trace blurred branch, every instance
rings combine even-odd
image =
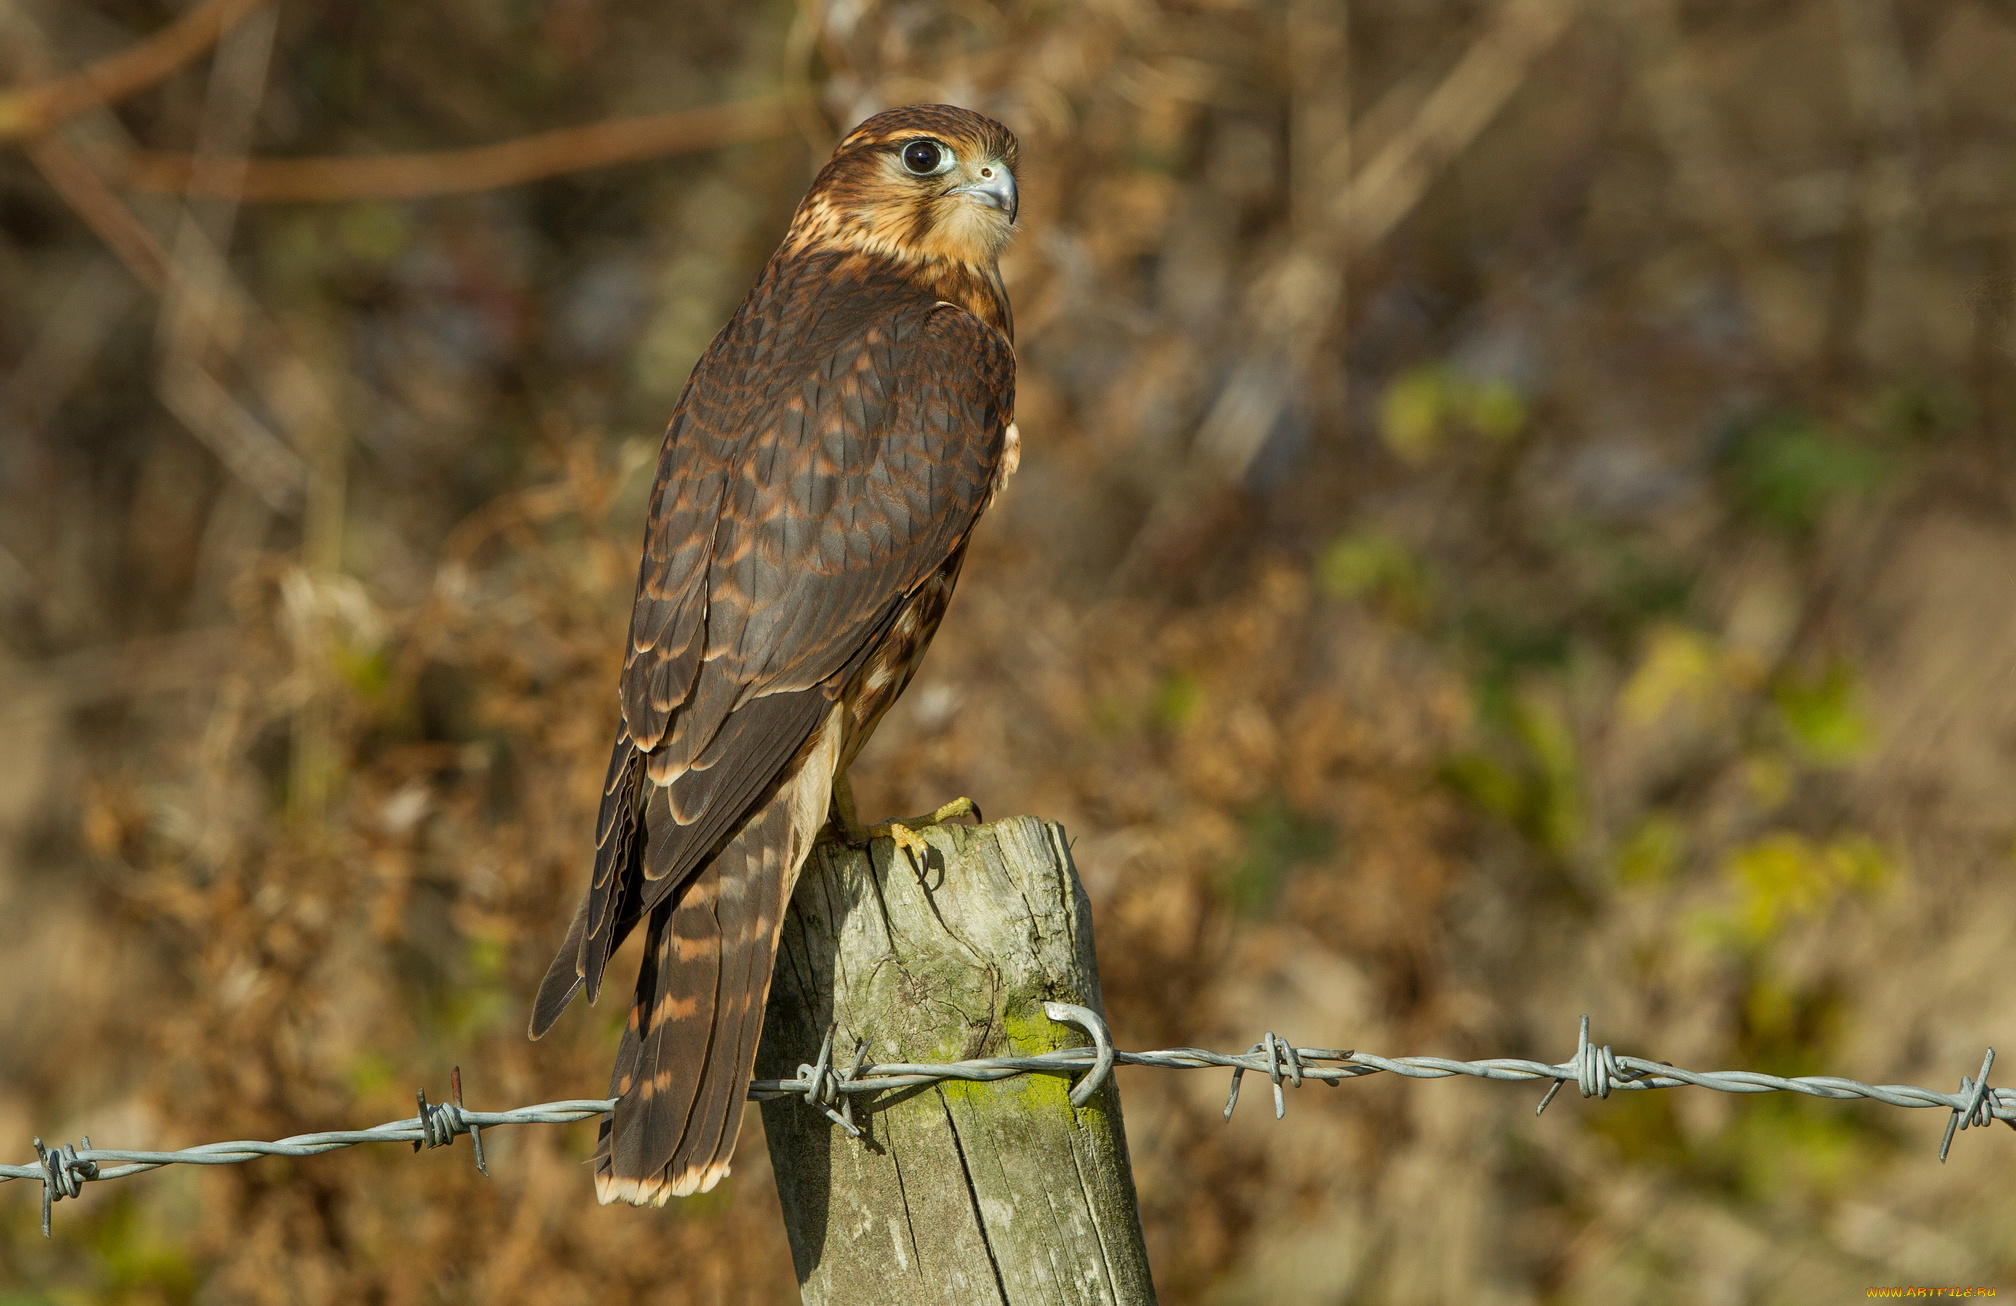
[[[1917,172],[1916,92],[1895,9],[1889,0],[1836,0],[1849,97],[1866,143],[1857,186],[1861,221],[1868,243],[1854,307],[1861,320],[1851,323],[1854,349],[1866,363],[1884,367],[1901,360],[1926,328],[1918,321],[1921,248],[1925,218]]]
[[[165,402],[227,465],[278,510],[292,511],[305,475],[300,458],[245,410],[222,385],[193,363],[183,359],[179,365],[165,367],[161,382]],[[89,166],[56,137],[50,136],[28,141],[24,149],[52,187],[136,277],[150,289],[161,293],[168,284],[169,258],[162,245]]]
[[[168,257],[160,241],[139,221],[97,173],[61,140],[51,135],[28,141],[23,149],[55,191],[144,286],[159,293],[167,283]]]
[[[170,249],[170,263],[157,323],[157,393],[165,405],[274,510],[288,514],[297,508],[310,473],[302,457],[242,404],[208,369],[215,341],[242,341],[244,314],[228,303],[229,270],[225,258],[236,217],[236,202],[183,203]],[[196,150],[202,158],[242,156],[247,149],[271,57],[277,20],[271,10],[222,39],[213,60]]]
[[[795,124],[791,97],[779,97],[552,131],[480,148],[368,158],[251,159],[245,150],[273,35],[270,21],[245,43],[245,58],[220,57],[206,108],[205,137],[193,155],[130,150],[118,157],[136,189],[225,200],[224,210],[207,215],[214,232],[185,207],[172,256],[91,165],[47,129],[140,89],[207,49],[254,12],[264,0],[208,0],[151,40],[72,78],[0,99],[0,140],[26,136],[22,146],[46,180],[143,285],[164,296],[158,388],[164,404],[270,507],[288,515],[300,511],[303,487],[314,481],[300,450],[322,451],[325,436],[337,429],[333,405],[299,355],[271,329],[261,329],[248,369],[262,396],[292,437],[292,444],[276,435],[210,371],[201,356],[216,339],[242,342],[248,321],[270,328],[223,262],[233,208],[242,200],[321,200],[405,197],[493,189],[558,174],[787,134]]]
[[[262,201],[305,202],[368,199],[399,199],[496,189],[562,174],[783,136],[797,129],[792,97],[771,96],[730,104],[555,130],[481,147],[372,157],[316,157],[293,159],[231,159],[139,150],[126,157],[124,184],[141,191]]]
[[[243,657],[243,639],[235,627],[199,630],[84,649],[33,663],[21,664],[0,673],[0,721],[47,714],[148,693],[193,688],[213,684]]]
[[[273,510],[289,515],[299,510],[308,469],[304,459],[248,411],[219,380],[187,357],[167,359],[157,379],[157,389],[164,405]]]
[[[1344,312],[1350,258],[1376,247],[1411,211],[1529,77],[1533,66],[1568,28],[1576,0],[1510,0],[1499,17],[1355,175],[1352,136],[1362,129],[1362,119],[1326,148],[1314,147],[1349,117],[1348,10],[1291,10],[1291,48],[1298,51],[1295,148],[1297,238],[1253,279],[1244,313],[1246,341],[1242,356],[1197,427],[1191,462],[1158,497],[1113,572],[1112,584],[1125,589],[1169,550],[1192,535],[1199,506],[1226,486],[1241,483],[1285,415],[1306,399],[1318,350]],[[1398,117],[1384,100],[1366,118]],[[1405,82],[1388,96],[1419,97],[1413,85]]]
[[[1702,235],[1723,250],[1740,285],[1747,311],[1755,317],[1762,350],[1781,366],[1812,353],[1826,327],[1826,316],[1803,287],[1795,271],[1775,255],[1758,211],[1758,187],[1742,172],[1709,92],[1701,50],[1682,30],[1677,0],[1641,0],[1629,11],[1630,32],[1638,46],[1652,124],[1673,165],[1671,180],[1680,209],[1692,218]]]
[[[34,428],[46,423],[87,374],[119,319],[133,305],[135,290],[107,257],[93,257],[53,309],[40,322],[32,344],[0,386],[0,441],[8,434],[7,428]]]
[[[144,286],[170,299],[187,296],[164,315],[163,358],[156,385],[166,407],[270,507],[290,515],[300,510],[309,468],[300,451],[320,451],[325,435],[339,427],[334,402],[301,352],[231,273],[221,250],[202,221],[184,220],[177,229],[173,260],[159,238],[108,185],[95,167],[52,132],[23,142],[23,149],[57,192]],[[248,35],[240,50],[226,49],[213,76],[204,144],[228,156],[213,161],[222,174],[240,165],[272,39],[271,24]],[[276,435],[199,359],[194,345],[223,343],[287,438]],[[240,121],[220,136],[214,118],[219,90],[237,106],[228,116]],[[106,131],[120,137],[119,122],[100,104],[79,109],[94,113]],[[218,235],[228,237],[228,223],[218,221]],[[173,321],[193,311],[181,328]]]
[[[1339,217],[1348,222],[1353,245],[1361,250],[1379,242],[1414,208],[1446,166],[1468,146],[1528,78],[1533,65],[1565,31],[1576,9],[1568,0],[1515,0],[1492,30],[1478,40],[1430,95],[1412,121],[1358,174],[1338,200]]]
[[[215,202],[188,202],[181,205],[177,229],[169,248],[172,263],[157,322],[157,342],[165,367],[184,359],[201,359],[219,325],[227,326],[226,336],[238,335],[236,322],[220,322],[222,287],[229,274],[223,253],[230,243],[238,211],[234,196]],[[269,10],[220,41],[212,65],[197,137],[196,154],[204,159],[229,159],[247,154],[269,67],[277,23],[274,11]]]
[[[1257,348],[1242,361],[1207,414],[1196,438],[1196,450],[1231,483],[1243,478],[1284,412],[1309,382],[1309,363],[1333,324],[1344,315],[1351,247],[1350,213],[1354,211],[1348,4],[1297,0],[1288,9],[1288,46],[1291,51],[1290,178],[1292,244],[1254,288],[1247,308],[1255,323]]]
[[[789,90],[789,105],[792,118],[816,158],[829,153],[835,142],[834,132],[819,110],[815,88],[814,63],[820,52],[826,28],[826,0],[798,0],[792,21],[787,31],[783,59],[783,79]]]
[[[1381,149],[1354,174],[1351,145],[1300,154],[1304,172],[1324,179],[1326,194],[1296,196],[1303,219],[1298,239],[1254,279],[1246,313],[1251,344],[1201,423],[1193,445],[1201,465],[1157,501],[1115,573],[1123,586],[1173,539],[1187,532],[1198,497],[1242,480],[1281,419],[1307,392],[1312,358],[1345,309],[1349,258],[1379,245],[1418,204],[1449,165],[1465,151],[1530,77],[1533,68],[1566,30],[1577,9],[1576,0],[1510,0],[1493,24],[1470,48]],[[1290,44],[1324,51],[1329,77],[1309,80],[1299,100],[1312,128],[1348,113],[1348,32],[1340,9],[1332,32],[1308,20]],[[1411,97],[1419,93],[1405,82],[1393,94]],[[1384,102],[1369,115],[1387,118]]]
[[[221,36],[263,4],[266,0],[205,0],[146,40],[61,80],[0,95],[0,141],[36,137],[90,109],[120,101],[156,83],[210,48]]]
[[[438,553],[433,581],[389,677],[401,697],[412,689],[446,633],[448,611],[465,593],[471,573],[471,560],[478,549],[492,537],[511,533],[517,527],[544,522],[586,506],[576,482],[566,481],[505,493],[469,514],[450,530]]]

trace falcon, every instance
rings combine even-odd
[[[620,714],[598,819],[592,880],[536,997],[529,1034],[539,1038],[583,987],[594,1002],[611,952],[641,923],[645,948],[595,1158],[598,1198],[643,1204],[711,1189],[730,1171],[784,913],[802,864],[830,818],[855,842],[881,832],[915,848],[912,827],[973,810],[965,799],[916,820],[862,830],[845,780],[847,767],[914,674],[947,606],[976,522],[1017,465],[1011,308],[996,263],[1017,218],[1016,139],[999,123],[963,108],[922,104],[879,113],[845,136],[804,197],[778,250],[692,372],[670,422],[657,467],[619,692]]]

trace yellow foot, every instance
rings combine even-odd
[[[970,816],[978,823],[984,819],[977,805],[970,798],[962,797],[945,804],[930,814],[876,825],[865,832],[868,838],[887,837],[907,854],[916,865],[923,865],[930,849],[919,830],[946,823],[957,817]]]

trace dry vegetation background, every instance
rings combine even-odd
[[[0,495],[0,1151],[22,1160],[32,1135],[150,1148],[397,1119],[459,1063],[476,1106],[601,1094],[621,1012],[608,1003],[528,1045],[525,1007],[583,881],[651,456],[685,373],[766,257],[836,130],[889,103],[942,97],[998,114],[1023,137],[1023,230],[1007,267],[1019,325],[1024,470],[985,524],[931,658],[855,773],[865,815],[922,811],[955,794],[1064,821],[1094,903],[1112,1027],[1125,1046],[1246,1046],[1262,1031],[1393,1054],[1568,1056],[1582,1011],[1602,1042],[1686,1064],[1953,1086],[1991,1044],[2015,1048],[2016,508],[2016,5],[2006,0],[1352,0],[1038,0],[715,5],[697,0],[240,0],[250,16],[182,70],[28,144],[0,111]],[[1165,1302],[1808,1302],[1891,1283],[2016,1285],[2015,1138],[1965,1133],[1942,1168],[1934,1112],[1679,1092],[1588,1101],[1466,1081],[1308,1089],[1221,1126],[1222,1074],[1121,1073],[1152,1259]],[[494,1135],[487,1183],[463,1146],[418,1157],[386,1148],[93,1185],[40,1239],[34,1189],[0,1188],[0,1302],[782,1302],[794,1289],[759,1127],[750,1127],[729,1186],[658,1212],[593,1206],[587,1126]],[[390,200],[339,174],[312,200],[178,200],[159,152],[361,156],[482,145],[552,128],[733,102],[703,129],[735,143],[473,193]],[[3,0],[0,83],[29,86],[130,47],[185,11],[167,0]]]

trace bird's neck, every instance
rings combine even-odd
[[[996,260],[1000,242],[949,246],[945,242],[923,239],[914,222],[905,228],[887,221],[875,222],[830,201],[815,188],[798,212],[775,259],[781,264],[795,258],[832,259],[838,271],[864,282],[902,281],[937,299],[964,307],[1013,342],[1013,315]]]
[[[907,275],[936,299],[959,305],[990,325],[1012,344],[1014,337],[1012,310],[997,265],[990,261],[984,266],[947,260],[928,260],[906,269]]]
[[[791,276],[793,268],[820,278],[835,277],[840,283],[914,295],[921,299],[951,303],[965,309],[1013,342],[1013,314],[998,267],[991,259],[983,263],[857,247],[832,241],[823,245],[788,240],[774,258],[764,277]]]

